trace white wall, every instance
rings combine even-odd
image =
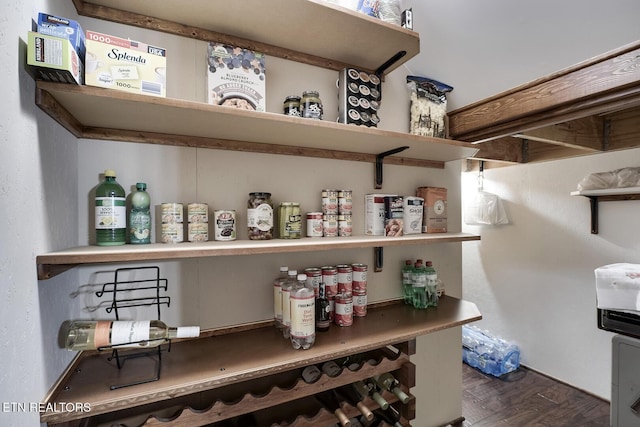
[[[513,224],[502,227],[462,227],[466,231],[481,233],[482,241],[463,245],[463,297],[477,303],[484,318],[478,325],[522,345],[522,363],[607,399],[610,395],[610,334],[596,329],[594,268],[611,262],[638,261],[638,229],[634,214],[640,201],[601,204],[600,235],[590,235],[588,200],[567,195],[586,174],[628,166],[638,166],[640,151],[636,150],[485,171],[485,190],[499,194],[505,201]],[[421,33],[422,53],[407,64],[412,72],[442,80],[455,88],[448,98],[450,111],[640,39],[637,18],[640,14],[640,2],[624,0],[607,3],[593,0],[580,0],[520,2],[506,0],[470,1],[432,0],[428,2],[413,2],[416,28]],[[463,203],[475,190],[477,173],[463,174]]]

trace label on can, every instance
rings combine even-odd
[[[338,215],[338,233],[340,237],[348,237],[352,236],[353,225],[352,220],[352,215]]]
[[[187,206],[187,217],[189,223],[204,223],[208,222],[208,205],[204,203],[189,203]]]
[[[193,242],[201,242],[208,241],[208,222],[202,223],[188,223],[188,241]]]
[[[236,239],[236,212],[233,210],[214,210],[214,239],[218,241],[230,241]]]
[[[321,267],[322,277],[322,281],[325,285],[325,291],[328,298],[337,294],[338,282],[337,272],[337,268],[332,266]]]
[[[323,215],[323,233],[324,237],[338,237],[338,215]]]
[[[163,243],[178,243],[184,241],[184,232],[182,223],[162,223],[162,230],[161,237]]]
[[[161,203],[161,222],[166,224],[179,223],[183,223],[183,205],[180,203]]]
[[[323,214],[320,212],[310,212],[306,214],[306,223],[307,237],[323,237]]]
[[[352,264],[353,273],[352,274],[352,289],[354,293],[359,292],[366,292],[367,286],[367,273],[368,267],[364,264]]]
[[[366,292],[362,293],[358,292],[354,292],[352,296],[353,300],[353,315],[356,317],[365,317],[367,313],[367,296]]]
[[[306,284],[314,289],[314,292],[316,299],[319,295],[319,286],[322,281],[322,270],[319,268],[305,268],[305,274],[307,275]]]
[[[338,206],[339,214],[350,215],[352,214],[353,203],[352,196],[352,190],[340,190],[338,194]]]
[[[328,215],[338,215],[338,190],[330,189],[323,189],[322,192],[322,210],[323,214]]]
[[[334,308],[335,306],[334,320],[335,324],[339,326],[351,326],[353,323],[353,299],[351,293],[342,293],[334,296]]]

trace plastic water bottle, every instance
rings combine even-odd
[[[275,325],[278,329],[282,329],[282,318],[283,314],[282,309],[282,295],[281,291],[282,283],[287,279],[288,267],[282,265],[279,270],[279,274],[273,283],[274,307],[274,321]]]
[[[413,291],[412,286],[413,263],[410,259],[405,261],[405,264],[402,269],[402,285],[404,301],[405,304],[412,304]]]
[[[313,287],[306,283],[307,278],[306,274],[298,274],[296,283],[290,291],[290,315],[291,319],[290,332],[290,337],[293,348],[297,349],[301,348],[305,350],[310,348],[315,343],[315,293]]]
[[[437,293],[438,279],[437,272],[433,266],[431,261],[427,261],[425,269],[426,271],[426,282],[427,304],[429,306],[437,307],[439,298]]]
[[[462,328],[463,362],[488,374],[499,376],[514,371],[519,367],[520,355],[519,347],[502,339],[494,337],[476,327],[465,325]]]
[[[414,308],[425,309],[428,307],[428,303],[426,290],[427,280],[426,270],[421,259],[418,259],[415,264],[412,275],[412,304]]]
[[[283,281],[281,285],[282,307],[282,329],[284,338],[290,339],[291,314],[290,307],[290,296],[292,288],[297,284],[296,275],[297,277],[297,270],[289,270],[288,273],[287,279]]]
[[[146,190],[147,186],[146,183],[136,183],[136,191],[133,192],[131,196],[131,210],[129,218],[130,244],[147,244],[151,242],[151,223],[150,200],[150,196]]]

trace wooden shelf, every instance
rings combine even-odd
[[[583,196],[589,198],[590,202],[591,216],[591,234],[598,234],[599,230],[599,224],[598,205],[600,201],[613,201],[636,200],[640,200],[640,187],[628,187],[626,188],[614,188],[608,189],[586,190],[570,192],[571,196]]]
[[[354,66],[370,71],[377,69],[400,51],[406,51],[405,56],[391,66],[387,71],[391,71],[418,54],[420,50],[419,33],[319,0],[270,0],[266,2],[243,0],[228,1],[214,0],[192,0],[186,8],[181,0],[167,0],[160,2],[152,0],[140,0],[133,2],[125,0],[74,0],[78,13],[85,16],[127,24],[193,38],[226,43],[294,61],[339,70],[347,66]]]
[[[281,333],[273,327],[262,328],[229,334],[173,343],[170,351],[162,354],[162,375],[158,381],[120,389],[110,390],[112,383],[130,380],[127,376],[140,374],[133,364],[134,374],[124,369],[119,371],[105,354],[94,354],[76,359],[50,392],[43,403],[62,410],[41,413],[41,422],[53,423],[67,421],[171,399],[300,368],[306,366],[411,340],[419,336],[458,326],[481,319],[481,315],[475,304],[444,295],[436,308],[417,310],[401,303],[370,309],[366,317],[356,319],[351,327],[332,326],[327,333],[318,333],[315,345],[307,351],[293,350],[289,341],[282,338]],[[85,402],[91,406],[91,413],[67,412],[61,402]]]
[[[402,146],[411,146],[405,152],[410,158],[391,156],[385,158],[385,163],[433,167],[444,167],[443,162],[473,156],[477,149],[469,144],[444,139],[425,137],[358,126],[286,116],[281,114],[248,111],[196,102],[134,94],[102,88],[37,81],[36,104],[78,138],[97,139],[247,151],[375,162],[375,155]]]
[[[82,246],[39,255],[36,259],[39,280],[48,279],[65,270],[81,264],[111,263],[158,260],[171,260],[203,257],[248,255],[335,250],[340,249],[380,247],[419,244],[459,242],[480,240],[480,236],[466,233],[439,233],[437,234],[420,234],[397,237],[370,236],[307,238],[296,239],[250,240],[195,242],[187,242],[176,244],[157,243],[145,245],[126,245],[109,247],[97,246]]]
[[[477,159],[522,163],[557,159],[614,150],[638,147],[640,107],[640,42],[636,41],[559,71],[450,112],[449,116],[449,134],[458,141],[477,142]]]

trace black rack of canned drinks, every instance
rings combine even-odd
[[[153,312],[156,319],[161,321],[161,306],[170,306],[170,296],[162,295],[168,288],[168,279],[160,277],[160,270],[158,266],[150,266],[148,267],[141,267],[119,268],[114,271],[114,281],[103,284],[100,290],[95,293],[98,298],[109,297],[105,311],[109,314],[113,314],[116,321],[121,320],[121,311],[135,307],[149,307],[149,312]],[[126,349],[136,344],[143,345],[146,341],[136,341],[111,345],[97,348],[100,351],[111,350],[111,355],[108,360],[115,360],[118,369],[122,369],[126,361],[135,358],[147,357],[154,365],[151,376],[122,384],[113,384],[109,387],[112,390],[159,380],[160,375],[163,351],[170,351],[171,343],[170,339],[165,339],[166,342],[152,349],[145,349],[141,351],[126,352],[126,354],[120,355],[119,350]],[[138,279],[126,280],[122,279],[123,274],[129,277],[143,277]]]

